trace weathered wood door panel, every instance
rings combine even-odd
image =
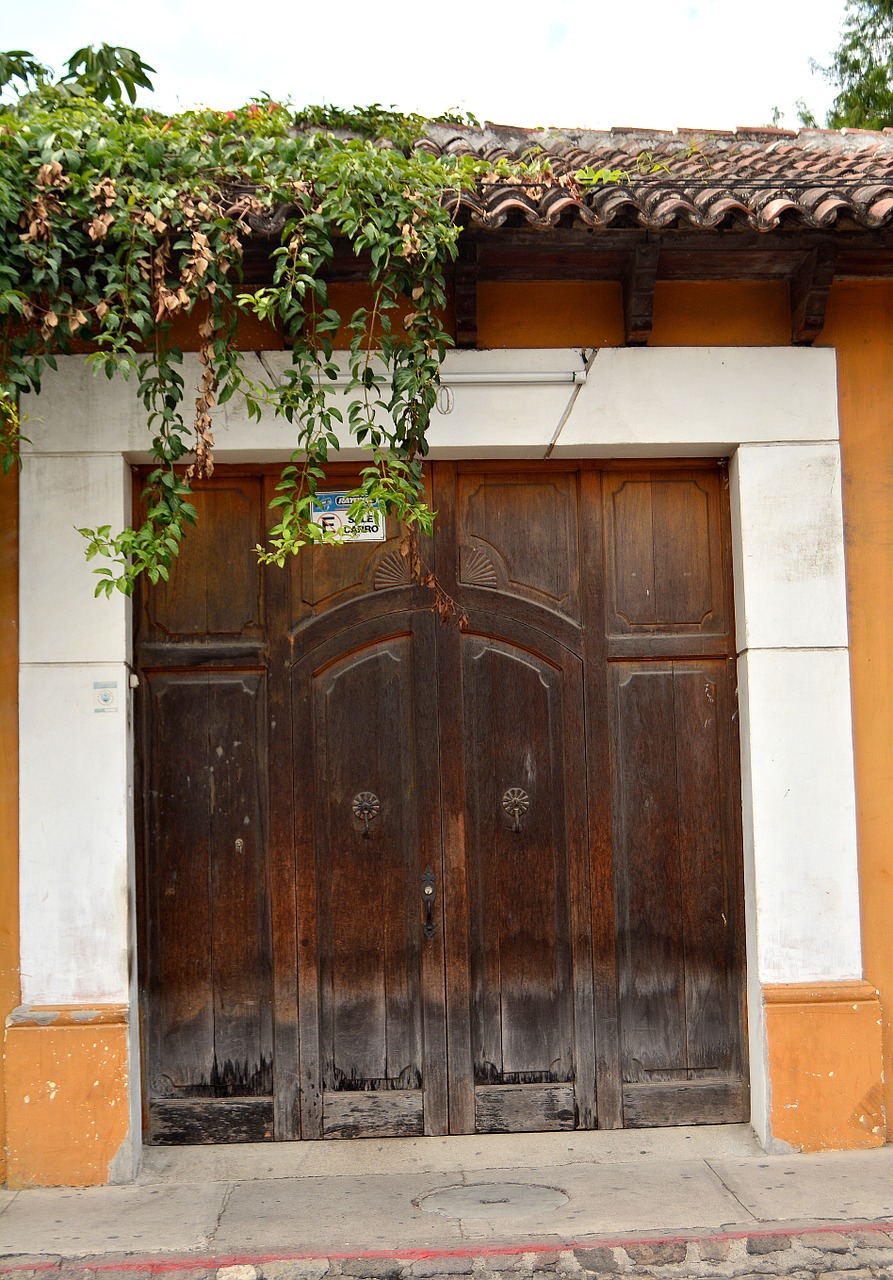
[[[458,704],[463,723],[465,867],[468,884],[470,1017],[472,1077],[452,1083],[454,1093],[473,1084],[475,1128],[479,1131],[570,1129],[580,1123],[589,1128],[594,1118],[591,988],[591,964],[587,950],[574,946],[589,913],[585,831],[585,774],[578,744],[581,731],[582,675],[580,659],[538,636],[538,653],[473,625],[457,637],[461,650],[462,684]]]
[[[440,858],[436,707],[426,690],[425,674],[433,665],[434,623],[430,613],[415,612],[363,623],[310,653],[294,670],[295,780],[297,811],[302,815],[298,857],[299,1004],[309,1013],[301,1022],[302,1136],[401,1135],[444,1131],[446,1110],[443,1025],[442,934],[433,909],[427,938],[423,893],[427,873],[439,915]]]
[[[595,1124],[591,916],[586,809],[578,476],[572,468],[510,472],[443,463],[434,473],[434,500],[438,511],[437,572],[442,584],[470,612],[468,629],[447,628],[438,633],[444,844],[451,1131],[455,1132],[566,1129]]]
[[[444,587],[468,614],[467,628],[436,625],[427,591],[412,582],[393,529],[387,542],[304,553],[284,574],[259,570],[235,545],[259,539],[273,482],[260,474],[226,474],[203,494],[204,533],[186,550],[169,586],[143,602],[137,640],[142,675],[143,807],[142,975],[151,1140],[189,1141],[552,1129],[738,1120],[746,1116],[740,854],[728,514],[723,470],[714,465],[440,464],[431,470],[436,537],[422,551]]]
[[[624,1124],[629,1126],[745,1119],[748,1111],[742,1026],[743,972],[737,766],[734,738],[735,675],[724,471],[679,469],[662,474],[654,469],[607,472],[603,480],[607,584],[606,623],[613,789],[612,814],[620,1078]]]
[[[604,478],[604,512],[606,576],[606,628],[609,657],[719,654],[727,657],[731,650],[731,610],[727,502],[718,469],[656,473],[652,470],[608,472]]]
[[[266,722],[262,674],[256,672],[192,673],[150,675],[145,690],[152,750],[147,763],[145,803],[147,824],[153,835],[149,849],[149,927],[145,956],[145,990],[151,1014],[146,1021],[150,1075],[149,1137],[190,1142],[210,1133],[218,1140],[257,1140],[270,1135],[272,1120],[271,938],[268,894],[266,801],[263,792]]]
[[[616,757],[614,818],[621,1065],[626,1124],[695,1123],[708,1106],[712,1115],[741,1106],[740,992],[735,985],[734,919],[737,915],[735,886],[727,843],[726,798],[718,765],[728,748],[721,738],[729,721],[728,666],[726,662],[622,663],[613,668]]]

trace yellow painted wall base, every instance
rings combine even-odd
[[[61,1185],[82,1186],[108,1183],[113,1159],[128,1136],[128,1100],[127,1009],[110,1005],[99,1009],[20,1007],[6,1021],[4,1054],[7,1119],[8,1185],[12,1188]]]
[[[771,1094],[771,1129],[773,1137],[804,1151],[860,1149],[882,1145],[885,1140],[883,1101],[881,1010],[877,991],[868,982],[852,981],[811,984],[781,984],[764,986]]]

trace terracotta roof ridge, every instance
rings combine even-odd
[[[448,133],[458,136],[478,139],[486,135],[532,139],[557,138],[566,137],[576,139],[641,138],[670,139],[676,137],[715,137],[818,138],[839,139],[846,138],[887,140],[893,133],[893,126],[878,130],[845,127],[836,129],[806,126],[790,129],[769,125],[738,125],[733,128],[680,126],[669,128],[613,124],[607,127],[569,126],[548,125],[528,126],[495,122],[487,120],[476,124],[438,120],[426,121],[426,135]]]

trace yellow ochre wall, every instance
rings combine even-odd
[[[893,1138],[893,953],[889,921],[893,920],[893,860],[887,845],[893,828],[893,751],[889,729],[893,715],[893,286],[882,282],[835,283],[820,344],[837,347],[839,375],[865,978],[864,982],[774,986],[765,990],[774,1136],[806,1150],[878,1145],[883,1139],[881,1103],[882,1055],[888,1138]],[[108,1179],[108,1159],[122,1139],[126,1108],[123,1009],[94,1020],[86,1011],[57,1012],[50,1025],[27,1013],[8,1027],[6,1045],[14,1080],[7,1079],[7,1095],[19,1097],[32,1079],[40,1107],[13,1117],[15,1184],[101,1182]],[[479,343],[480,347],[609,346],[624,342],[620,285],[568,283],[483,283],[479,288]],[[15,478],[0,481],[0,1011],[5,1018],[18,1003],[16,713],[17,617]],[[661,283],[655,293],[653,345],[787,345],[791,338],[788,293],[784,284]],[[56,1155],[51,1132],[62,1122],[67,1136],[65,1150]],[[85,1097],[84,1058],[104,1068],[98,1075],[89,1070],[91,1097]],[[40,1090],[50,1077],[58,1089],[53,1099]],[[0,1078],[0,1134],[6,1143]]]
[[[7,1129],[7,1177],[10,1188],[56,1185],[100,1185],[109,1183],[113,1162],[129,1134],[127,1010],[113,1004],[98,1008],[69,1007],[61,1009],[32,1006],[16,1010],[7,1020],[4,1065],[8,1106]]]
[[[844,489],[843,494],[847,564],[849,630],[853,707],[864,976],[880,993],[883,1040],[884,1092],[888,1140],[893,1140],[893,787],[890,782],[893,771],[893,617],[893,283],[840,282],[833,287],[821,344],[837,347]]]

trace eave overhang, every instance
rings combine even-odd
[[[451,274],[458,346],[475,346],[477,284],[496,281],[616,281],[622,285],[626,341],[637,345],[648,341],[655,288],[662,281],[783,281],[790,288],[793,344],[811,343],[822,330],[826,300],[834,279],[885,279],[893,277],[893,132],[755,129],[730,132],[617,130],[525,130],[495,125],[479,127],[432,123],[418,146],[436,156],[468,156],[487,163],[533,164],[535,171],[501,179],[491,171],[466,190],[446,192],[443,198],[462,230],[458,257]],[[246,282],[260,283],[269,276],[269,242],[277,236],[288,210],[249,217],[254,237],[246,255]],[[344,246],[327,275],[332,282],[364,282],[370,265]],[[599,170],[613,173],[613,181],[591,181]]]

